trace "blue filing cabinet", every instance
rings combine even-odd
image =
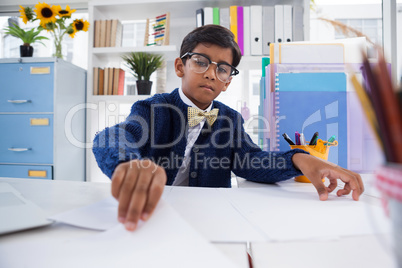
[[[33,178],[38,179],[76,180],[81,181],[85,180],[85,119],[86,87],[86,71],[72,64],[56,58],[22,58],[20,59],[0,59],[0,177]]]

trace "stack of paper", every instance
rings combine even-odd
[[[99,268],[122,267],[153,267],[157,268],[164,267],[198,267],[202,268],[209,267],[238,267],[224,256],[220,251],[201,236],[167,204],[162,199],[152,216],[145,224],[141,222],[135,232],[127,232],[122,224],[118,224],[104,232],[94,235],[87,236],[82,238],[48,244],[28,244],[11,246],[2,248],[0,255],[2,267],[32,267],[32,263],[36,267],[95,267]],[[58,216],[54,218],[76,225],[88,228],[102,229],[113,225],[117,214],[117,207],[112,200],[106,200],[99,203]],[[106,220],[105,224],[97,223],[96,220]]]

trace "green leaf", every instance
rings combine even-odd
[[[154,54],[143,52],[131,52],[130,54],[122,56],[122,59],[126,61],[126,65],[131,71],[134,76],[137,80],[150,80],[150,76],[162,65],[163,61],[163,56],[161,55]]]

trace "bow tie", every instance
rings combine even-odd
[[[211,127],[217,118],[218,113],[219,109],[215,108],[213,109],[209,112],[204,112],[197,108],[189,107],[188,108],[188,113],[189,127],[193,127],[197,125],[205,118]]]

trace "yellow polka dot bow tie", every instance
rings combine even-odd
[[[188,107],[188,113],[189,127],[193,127],[197,125],[198,125],[205,117],[208,123],[208,124],[212,126],[215,121],[216,121],[219,109],[216,108],[211,110],[210,112],[204,112],[197,108],[192,107]]]

